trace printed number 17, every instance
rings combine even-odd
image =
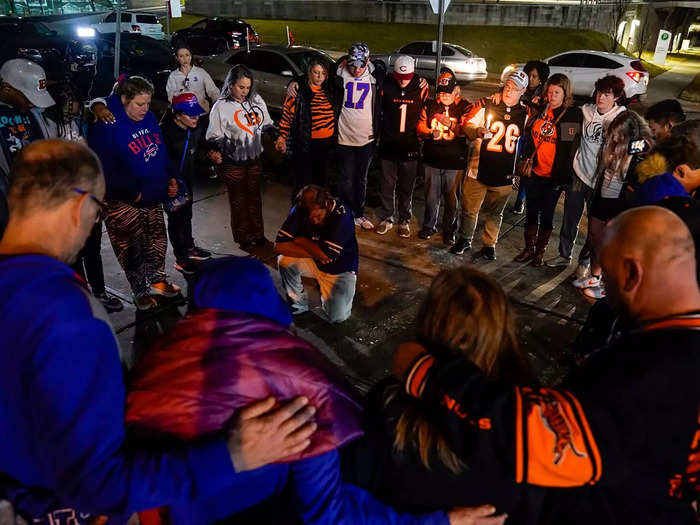
[[[355,109],[364,109],[364,102],[369,93],[370,87],[370,83],[360,83],[348,82],[346,85],[346,98],[345,107]],[[355,102],[353,101],[355,88],[361,92],[359,99]]]

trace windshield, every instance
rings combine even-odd
[[[305,73],[307,70],[309,63],[314,57],[324,62],[329,69],[333,63],[332,59],[327,55],[318,51],[312,50],[308,51],[297,51],[288,53],[287,55],[301,71]]]
[[[467,57],[472,57],[473,53],[469,50],[461,46],[453,44],[450,44],[451,48],[452,47]]]

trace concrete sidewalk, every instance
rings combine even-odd
[[[309,285],[313,309],[294,320],[299,332],[315,344],[338,365],[357,387],[363,390],[388,373],[392,351],[398,343],[412,337],[412,324],[420,303],[431,280],[442,268],[463,264],[472,264],[495,277],[503,286],[514,302],[519,316],[518,324],[525,348],[545,381],[552,382],[561,377],[567,360],[569,346],[586,315],[589,302],[569,283],[574,266],[561,270],[531,267],[513,262],[513,258],[522,247],[522,217],[507,212],[502,229],[497,261],[486,261],[469,252],[462,257],[449,254],[438,234],[428,242],[416,238],[423,212],[423,187],[416,189],[414,217],[421,217],[411,223],[412,235],[410,239],[399,239],[395,229],[383,236],[370,232],[357,231],[360,250],[360,269],[352,318],[339,325],[330,325],[320,318],[318,293]],[[110,316],[123,351],[133,360],[184,314],[184,307],[173,301],[161,300],[158,311],[138,312],[133,306],[128,285],[105,233],[103,237],[103,256],[108,291],[125,300],[125,310]],[[194,229],[198,244],[219,254],[247,255],[235,246],[230,232],[228,202],[221,182],[201,178],[195,187]],[[291,190],[286,184],[267,181],[263,197],[266,234],[270,240],[274,238],[289,209]],[[169,247],[167,267],[171,279],[186,290],[187,282],[173,267],[174,260]],[[279,285],[274,256],[268,253],[261,254]],[[373,197],[377,174],[374,170],[370,175],[370,204],[375,204]],[[555,231],[548,252],[549,257],[557,255],[558,238]],[[478,230],[473,251],[481,249]],[[561,208],[556,215],[560,221]]]

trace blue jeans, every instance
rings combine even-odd
[[[356,218],[362,217],[364,213],[368,172],[375,149],[375,141],[361,147],[337,145],[337,160],[340,177],[338,186],[340,199],[350,208]]]
[[[456,214],[458,198],[459,178],[459,170],[455,170],[435,168],[425,165],[425,210],[423,226],[424,230],[436,231],[441,201],[443,201],[444,208],[442,226],[443,234],[450,236],[456,231]]]
[[[585,184],[579,177],[574,174],[572,182],[565,188],[565,198],[563,218],[560,234],[559,253],[563,258],[571,259],[574,244],[577,236],[579,224],[583,214],[584,206],[589,208],[594,194],[594,189]]]

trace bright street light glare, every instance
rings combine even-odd
[[[77,30],[77,36],[80,37],[95,37],[95,29],[90,27],[78,27]]]

